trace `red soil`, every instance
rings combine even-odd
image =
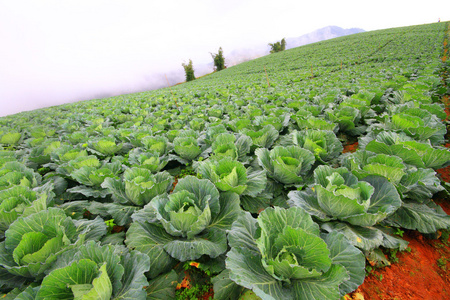
[[[357,292],[367,300],[424,300],[429,299],[431,300],[450,299],[450,288],[449,284],[450,278],[450,249],[449,245],[450,239],[447,238],[447,246],[439,240],[428,240],[421,234],[415,231],[405,231],[403,238],[408,241],[411,252],[406,251],[397,255],[398,262],[384,268],[373,271],[372,275],[367,276],[363,284],[351,295],[355,299]]]
[[[449,119],[450,115],[450,99],[448,95],[446,95],[442,97],[442,102],[444,103],[445,107],[445,111],[447,115],[447,120]]]
[[[358,142],[354,142],[356,143],[344,145],[343,153],[351,152],[355,152],[358,148]]]

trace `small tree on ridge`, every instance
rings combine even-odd
[[[279,51],[284,51],[286,47],[286,42],[284,37],[282,40],[272,44],[272,43],[267,44],[271,47],[271,49],[270,53],[281,52]]]
[[[219,71],[225,69],[225,59],[223,55],[223,51],[221,47],[220,46],[218,53],[216,54],[211,53],[214,63],[214,69],[215,71]]]
[[[195,80],[194,70],[192,60],[191,61],[190,59],[188,64],[182,63],[183,68],[184,67],[186,79],[186,82],[190,81]]]

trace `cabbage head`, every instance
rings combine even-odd
[[[15,220],[21,216],[25,216],[35,212],[40,208],[45,209],[49,198],[48,193],[39,193],[24,186],[17,185],[0,191],[0,237],[4,237],[4,233]]]
[[[173,143],[176,154],[180,157],[183,162],[185,161],[188,162],[193,160],[197,158],[202,152],[202,148],[199,144],[198,137],[198,133],[192,130],[186,130],[180,132],[178,136],[174,139]]]
[[[128,246],[148,255],[151,263],[152,277],[164,271],[168,271],[176,261],[184,261],[197,259],[204,255],[211,258],[215,258],[227,251],[226,230],[230,228],[232,223],[241,211],[238,194],[229,192],[220,194],[212,182],[206,179],[199,179],[192,176],[188,176],[179,180],[172,194],[164,194],[155,198],[142,210],[135,213],[132,217],[134,221],[129,228],[125,242]]]
[[[122,179],[107,177],[104,181],[101,186],[109,190],[112,194],[115,201],[124,204],[129,204],[137,206],[143,206],[148,203],[152,199],[158,195],[168,192],[170,189],[174,178],[168,173],[166,171],[154,174],[148,169],[133,167],[125,171]]]
[[[252,143],[253,143],[250,137],[245,135],[240,135],[237,139],[235,135],[228,133],[221,133],[216,135],[212,144],[211,148],[213,155],[211,155],[210,159],[220,160],[225,158],[229,160],[236,160],[246,163],[249,159],[247,156],[251,149]]]
[[[378,175],[387,178],[397,189],[401,194],[403,199],[408,198],[415,200],[419,202],[423,202],[433,197],[434,194],[444,189],[441,185],[438,177],[433,169],[416,168],[405,164],[402,159],[396,156],[383,154],[378,154],[368,151],[358,151],[347,156],[343,160],[343,165],[347,167],[360,180],[369,175]]]
[[[144,148],[150,152],[156,152],[159,157],[160,157],[167,154],[171,150],[171,146],[167,138],[166,137],[161,135],[162,136],[148,136],[144,137],[141,141],[144,146]]]
[[[312,194],[311,190],[303,191],[292,191],[288,194],[290,206],[300,206],[313,215],[322,221],[338,220],[359,226],[373,226],[395,212],[402,204],[400,197],[395,187],[387,179],[380,176],[369,176],[360,181],[345,168],[332,168],[328,166],[320,166],[314,171],[315,183]]]
[[[284,146],[291,145],[295,145],[308,150],[312,152],[315,156],[316,160],[324,164],[336,158],[341,155],[343,148],[342,144],[336,136],[334,132],[329,130],[303,130],[301,131],[294,131],[283,139],[282,144]]]
[[[38,279],[43,278],[45,270],[49,269],[59,256],[66,251],[78,247],[86,240],[93,240],[101,238],[106,232],[106,226],[101,218],[97,218],[91,221],[85,220],[76,221],[66,216],[63,210],[56,208],[50,208],[30,215],[26,217],[20,218],[13,222],[5,233],[5,240],[0,243],[0,265],[7,270],[11,274],[29,278]]]
[[[144,273],[148,271],[150,266],[148,256],[136,251],[130,251],[123,247],[108,245],[101,246],[93,241],[90,241],[76,249],[66,252],[59,257],[52,270],[43,280],[35,299],[45,299],[49,300],[68,299],[146,299],[146,292],[144,287],[148,286],[148,282]]]
[[[310,170],[315,161],[314,154],[309,151],[310,150],[303,149],[297,146],[289,146],[285,147],[277,146],[270,150],[263,148],[259,148],[255,150],[259,165],[267,171],[268,176],[285,185],[294,184],[298,184],[303,182],[303,177]]]
[[[263,299],[339,299],[343,295],[354,290],[363,282],[365,275],[365,259],[363,254],[348,242],[342,234],[336,232],[326,235],[321,235],[318,225],[312,221],[311,216],[301,208],[297,207],[288,209],[276,207],[264,210],[256,220],[248,213],[242,214],[233,225],[228,236],[231,249],[227,254],[226,268],[230,270],[230,279],[240,285],[252,290],[255,294]]]
[[[165,155],[161,157],[158,151],[154,151],[156,150],[150,151],[143,150],[139,148],[135,148],[129,152],[129,156],[128,161],[131,165],[136,166],[147,169],[154,173],[161,171],[165,167],[169,161],[167,156]]]
[[[111,137],[104,137],[93,141],[89,142],[89,150],[95,154],[101,157],[104,156],[113,156],[122,149],[123,145],[123,144],[119,143],[119,145],[116,141],[115,138]]]
[[[208,179],[213,182],[218,189],[225,192],[227,191],[234,192],[240,195],[247,195],[256,196],[265,189],[267,179],[264,171],[258,170],[246,169],[241,162],[224,159],[217,161],[211,159],[198,163],[197,172],[203,176],[201,177]]]
[[[31,169],[27,167],[23,164],[19,162],[15,161],[11,161],[3,164],[3,165],[0,169],[0,190],[7,189],[13,186],[17,185],[24,186],[30,188],[34,188],[38,186],[41,182],[42,178],[40,174],[36,173]]]

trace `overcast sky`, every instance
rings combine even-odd
[[[274,42],[284,37],[296,37],[330,25],[346,28],[358,27],[367,31],[372,30],[428,23],[450,20],[450,1],[363,1],[233,0],[218,1],[212,0],[159,0],[0,0],[0,116],[37,108],[71,102],[145,90],[164,80],[164,74],[170,75],[183,70],[181,64],[192,58],[194,66],[211,62],[210,52],[217,53],[219,47],[223,48],[226,57],[228,51],[248,47],[255,44]]]

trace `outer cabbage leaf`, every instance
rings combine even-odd
[[[255,196],[246,196],[248,195],[241,196],[241,206],[247,211],[254,213],[259,213],[266,208],[271,206],[275,206],[288,208],[286,201],[287,201],[287,193],[284,189],[284,185],[273,180],[267,177],[267,181],[265,189],[259,194]]]
[[[147,293],[146,300],[157,300],[161,299],[170,300],[176,300],[176,292],[175,294],[178,276],[174,270],[172,270],[165,274],[161,275],[154,279],[150,281],[148,286],[146,289],[146,295]]]
[[[235,299],[239,299],[245,288],[237,284],[229,278],[230,270],[226,269],[214,277],[211,278],[211,282],[213,283],[214,291],[214,299],[220,300]]]
[[[408,198],[419,202],[423,202],[428,200],[432,198],[434,194],[445,189],[440,185],[440,179],[436,176],[436,172],[432,169],[428,169],[416,168],[412,168],[408,169],[406,175],[402,179],[398,187],[399,192],[402,193],[404,198]]]
[[[387,219],[387,223],[391,225],[418,231],[422,233],[433,233],[439,230],[444,229],[448,230],[450,227],[450,216],[445,213],[440,206],[430,200],[420,204],[413,201],[405,201],[401,208],[397,210],[394,214]]]

